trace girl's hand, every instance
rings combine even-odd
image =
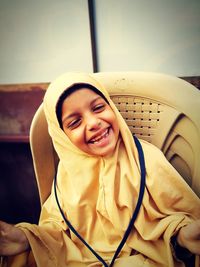
[[[177,242],[178,242],[180,246],[187,248],[188,250],[194,254],[199,255],[200,255],[200,220],[197,220],[186,226],[182,227],[179,231],[177,238]]]
[[[26,236],[22,230],[10,224],[8,224],[2,221],[0,221],[0,255],[3,256],[8,256],[15,255],[19,253],[21,253],[29,249],[29,243],[27,238],[26,237]]]

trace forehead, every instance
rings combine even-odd
[[[95,101],[97,99],[104,99],[101,96],[92,90],[87,88],[83,88],[76,90],[71,93],[65,99],[63,103],[65,105],[80,105],[84,103],[90,103],[90,101]]]

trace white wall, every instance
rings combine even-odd
[[[94,0],[96,13],[96,22],[99,71],[139,70],[164,72],[180,76],[189,76],[200,75],[200,0]],[[0,0],[0,84],[8,83],[49,82],[64,71],[92,71],[92,62],[89,23],[87,0]]]
[[[112,70],[116,71],[121,70],[159,71],[180,76],[187,76],[200,75],[200,0],[105,0],[95,0],[96,10],[96,18],[99,70],[103,71]]]
[[[88,13],[87,0],[77,0],[73,1],[67,0],[0,0],[0,84],[8,83],[45,82],[50,81],[60,74],[66,71],[92,71],[92,65],[91,48]]]

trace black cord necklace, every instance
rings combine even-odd
[[[55,174],[54,183],[54,188],[55,196],[58,207],[65,222],[69,228],[83,243],[95,256],[104,266],[105,267],[112,267],[114,263],[115,260],[119,254],[125,243],[133,227],[135,221],[139,212],[141,206],[144,193],[145,185],[146,172],[145,167],[145,162],[142,147],[138,139],[134,136],[133,135],[139,156],[140,168],[141,172],[140,189],[139,195],[135,209],[126,231],[114,255],[110,264],[107,264],[101,256],[96,252],[93,249],[84,239],[74,228],[65,216],[58,199],[56,187],[57,183],[57,177]]]

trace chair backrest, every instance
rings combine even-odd
[[[200,166],[199,162],[200,154],[200,91],[195,87],[189,83],[179,78],[169,75],[157,73],[141,72],[99,72],[92,75],[105,86],[117,107],[126,121],[132,133],[138,137],[152,143],[162,150],[169,161],[178,171],[195,192],[200,196]],[[52,183],[58,162],[58,158],[54,150],[50,136],[48,135],[47,124],[44,114],[42,103],[34,117],[31,125],[30,134],[30,141],[34,167],[40,195],[41,204],[44,202],[50,193]]]

